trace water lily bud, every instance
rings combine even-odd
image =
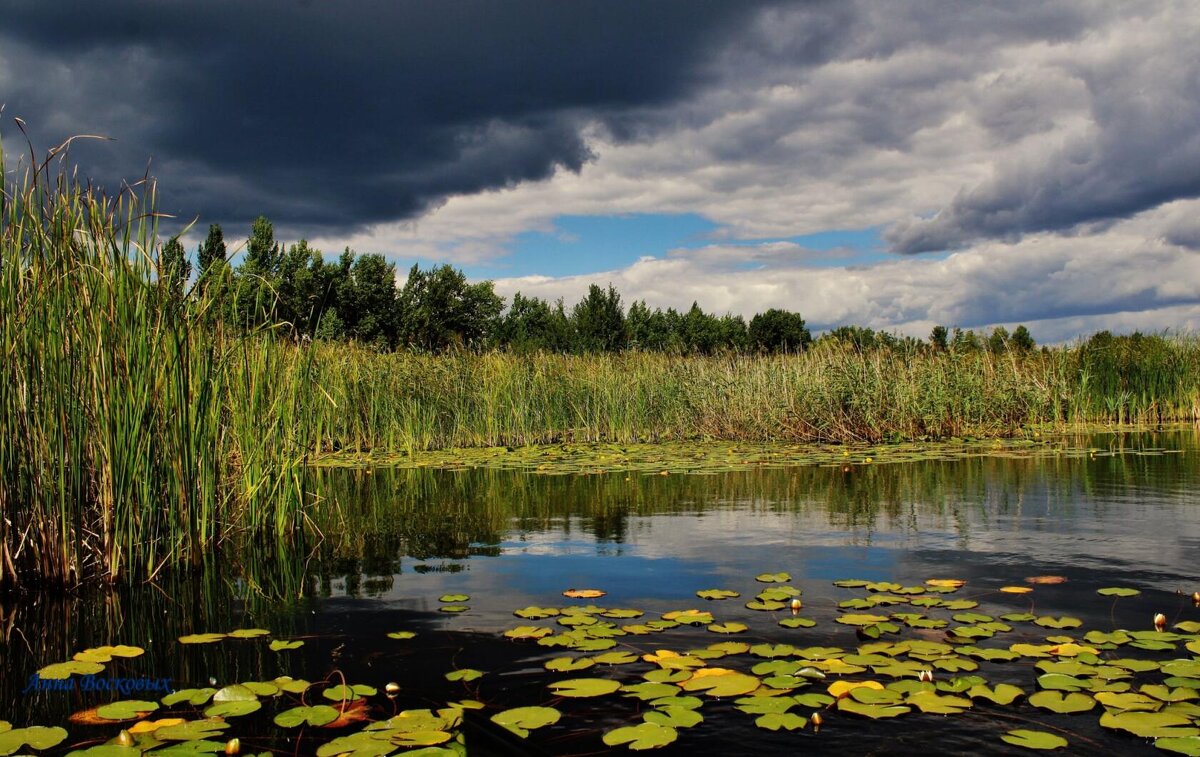
[[[1154,626],[1156,630],[1161,631],[1165,628],[1167,621],[1166,616],[1162,613],[1157,613],[1154,617]]]
[[[224,748],[224,753],[227,755],[237,755],[240,751],[240,742],[238,738],[234,737],[227,742]]]
[[[919,673],[918,678],[920,682],[933,682],[933,674],[931,670],[921,670]]]
[[[1200,591],[1197,591],[1192,594],[1192,600],[1194,604],[1200,606]]]
[[[115,740],[115,743],[123,747],[132,747],[134,744],[134,739],[130,732],[127,730],[122,729],[117,736]]]
[[[393,682],[386,683],[385,690],[386,694],[390,697],[394,697],[398,695],[401,688],[398,684]]]
[[[793,598],[791,602],[791,610],[795,613],[799,611],[802,606],[802,601],[798,598]]]
[[[823,721],[822,715],[818,712],[813,712],[810,718],[810,722],[812,723],[814,731],[818,731]]]

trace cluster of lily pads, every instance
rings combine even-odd
[[[1151,448],[1112,450],[1072,445],[1061,438],[1049,439],[1039,434],[1018,438],[844,446],[766,442],[667,442],[648,444],[579,443],[520,447],[461,448],[396,454],[390,453],[353,454],[341,452],[318,457],[314,464],[332,467],[375,467],[453,469],[480,468],[529,471],[557,475],[621,471],[648,474],[693,473],[721,473],[765,467],[805,465],[838,466],[960,459],[980,456],[1021,458],[1054,457],[1094,458],[1125,454],[1142,456],[1172,454],[1178,450]]]
[[[1003,707],[1021,725],[998,736],[1009,746],[1048,751],[1071,744],[1072,730],[1039,722],[1039,712],[1078,716],[1099,712],[1098,726],[1149,740],[1166,752],[1200,756],[1200,621],[1182,620],[1168,630],[1163,617],[1136,630],[1084,630],[1080,618],[1024,612],[986,614],[958,579],[932,579],[912,585],[883,581],[839,580],[834,585],[857,594],[840,602],[823,638],[844,634],[854,644],[805,646],[805,630],[819,625],[786,571],[758,574],[758,589],[751,598],[730,587],[697,590],[698,605],[651,615],[642,610],[596,604],[606,593],[598,589],[567,589],[562,595],[572,602],[523,607],[513,613],[524,622],[502,632],[511,642],[547,648],[540,702],[509,708],[466,698],[440,708],[397,711],[381,698],[395,699],[399,687],[330,680],[314,683],[287,677],[176,691],[158,700],[118,700],[75,714],[75,723],[112,725],[120,731],[105,743],[79,743],[68,755],[82,757],[147,757],[241,752],[240,740],[229,735],[231,721],[273,706],[272,724],[285,731],[330,732],[330,739],[313,739],[318,757],[380,757],[400,751],[423,755],[465,755],[468,743],[462,724],[470,711],[520,740],[567,725],[598,728],[567,704],[575,700],[603,700],[610,712],[631,711],[630,721],[602,724],[600,738],[608,747],[647,750],[671,745],[688,729],[700,728],[719,702],[723,719],[731,707],[759,729],[819,734],[822,725],[855,718],[879,719],[958,715],[980,707]],[[138,647],[112,646],[92,648],[39,671],[44,678],[94,674],[114,659],[142,655]],[[57,747],[68,739],[62,727],[15,728],[0,720],[0,756]],[[734,600],[776,627],[766,642],[751,637],[751,624],[717,616]],[[270,637],[264,628],[182,636],[184,644],[215,644],[226,640]],[[467,667],[446,671],[445,680],[463,683],[473,695],[491,673]],[[1036,575],[999,593],[1022,596],[1065,578]],[[1138,596],[1137,589],[1110,586],[1097,593],[1107,601]],[[464,611],[468,595],[441,595],[445,612]],[[399,630],[387,635],[398,642],[416,638],[415,631]],[[681,630],[690,646],[671,645],[666,640]],[[727,638],[711,643],[695,642],[707,632]],[[988,678],[984,666],[1000,675]],[[1008,633],[1018,638],[998,643]]]

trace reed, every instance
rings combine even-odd
[[[249,333],[229,330],[227,313],[248,311],[225,299],[240,288],[212,279],[186,293],[160,263],[153,185],[143,182],[109,199],[48,161],[30,161],[3,190],[0,230],[0,586],[155,577],[166,566],[197,565],[220,545],[289,541],[304,536],[311,499],[307,458],[315,454],[574,442],[644,442],[711,439],[803,442],[867,442],[1013,434],[1032,424],[1135,423],[1200,420],[1200,339],[1184,336],[1094,337],[1085,343],[1024,354],[885,348],[864,351],[827,339],[800,355],[688,357],[638,352],[595,355],[383,352],[341,343],[296,344],[287,324],[269,324]]]

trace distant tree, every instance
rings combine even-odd
[[[1034,340],[1026,326],[1022,324],[1016,327],[1009,340],[1010,347],[1020,352],[1025,353],[1032,351],[1036,345]]]
[[[825,333],[822,338],[827,340],[840,342],[853,348],[859,352],[867,351],[887,343],[888,339],[891,335],[884,335],[881,331],[878,335],[873,329],[852,325],[845,325]]]
[[[217,224],[211,224],[205,241],[199,247],[197,257],[197,271],[198,279],[204,280],[217,266],[223,266],[226,261],[226,248],[221,227]]]
[[[361,343],[379,348],[393,348],[399,341],[399,314],[397,310],[397,295],[394,264],[387,262],[380,254],[355,255],[348,250],[343,255],[343,262],[349,257],[350,263],[345,280],[340,283],[337,307],[347,337]]]
[[[989,351],[994,354],[999,354],[1007,351],[1008,348],[1009,334],[1006,328],[1002,326],[998,326],[993,329],[987,341]]]
[[[929,338],[930,346],[936,351],[940,351],[945,352],[948,348],[948,331],[945,326],[939,325],[932,328]]]
[[[964,331],[958,327],[954,327],[951,338],[951,347],[953,351],[961,353],[978,351],[982,349],[982,344],[977,334],[972,330]]]
[[[161,248],[159,258],[159,280],[167,289],[172,297],[177,300],[182,299],[184,288],[191,274],[191,264],[186,255],[185,249],[177,237],[172,237]]]
[[[259,216],[253,221],[250,235],[247,242],[247,250],[243,266],[249,271],[268,277],[275,274],[283,258],[282,246],[275,241],[273,224],[264,216]]]
[[[571,318],[576,337],[576,350],[583,352],[607,352],[618,351],[624,348],[628,341],[625,325],[625,319],[620,300],[620,296],[610,283],[607,290],[602,289],[597,285],[593,284],[589,287],[588,294],[572,309]]]
[[[547,302],[536,297],[526,297],[517,291],[508,310],[498,323],[494,341],[500,345],[516,352],[555,351],[566,351],[570,345],[569,323],[560,301],[556,310]]]
[[[498,325],[503,307],[503,300],[495,294],[492,282],[486,281],[469,285],[464,274],[447,264],[424,272],[414,265],[398,298],[401,336],[406,343],[427,350],[442,350],[454,347],[481,347],[487,342]]]
[[[748,342],[753,349],[766,352],[797,352],[806,349],[812,342],[812,336],[799,313],[773,308],[758,314],[751,319],[748,329]]]

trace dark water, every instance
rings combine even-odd
[[[751,626],[745,635],[719,636],[698,627],[617,639],[617,651],[690,650],[725,640],[835,646],[852,651],[862,642],[851,627],[835,623],[838,602],[867,593],[833,586],[834,580],[855,578],[915,585],[931,578],[964,578],[966,586],[945,598],[978,600],[976,612],[1072,615],[1085,622],[1079,630],[1055,632],[1025,622],[978,645],[996,647],[1096,629],[1149,630],[1158,611],[1174,622],[1200,619],[1189,594],[1200,589],[1200,435],[1191,426],[1154,433],[1100,435],[1072,442],[1100,449],[1099,454],[1022,459],[999,457],[835,468],[812,467],[687,476],[556,476],[492,471],[328,471],[318,476],[313,490],[342,507],[317,506],[312,517],[326,538],[306,545],[244,545],[251,558],[215,555],[207,571],[99,596],[28,596],[0,599],[0,718],[17,726],[61,724],[74,711],[125,697],[91,692],[23,691],[37,668],[101,643],[143,645],[145,656],[111,664],[105,676],[170,678],[175,688],[293,677],[403,687],[398,699],[372,698],[372,718],[472,697],[489,706],[465,729],[469,753],[588,754],[607,750],[599,736],[615,726],[639,722],[646,705],[627,698],[558,701],[545,687],[553,679],[596,676],[639,682],[647,663],[567,673],[547,672],[542,663],[573,652],[505,639],[499,634],[518,625],[556,625],[513,617],[516,607],[587,604],[560,596],[564,588],[593,587],[608,592],[596,605],[646,611],[639,623],[672,610],[696,608]],[[955,717],[915,713],[890,721],[871,721],[830,710],[820,731],[764,732],[727,700],[709,701],[700,709],[706,722],[681,732],[670,753],[737,754],[811,752],[826,754],[1013,753],[998,735],[1014,727],[1052,730],[1068,737],[1070,754],[1159,754],[1150,741],[1099,727],[1100,711],[1059,716],[1022,702],[1001,708],[979,699],[972,710]],[[346,730],[279,731],[260,713],[233,720],[244,750],[305,754]],[[787,630],[776,623],[791,614],[754,612],[742,605],[763,588],[756,574],[788,571],[816,628]],[[559,723],[517,743],[486,721],[494,710],[552,703],[565,713]],[[272,653],[263,639],[184,647],[175,641],[179,635],[241,627],[269,628],[274,638],[304,639],[301,649]],[[1037,671],[1026,661],[981,664],[978,675],[1035,692]],[[999,593],[999,588],[1049,573],[1068,579],[1024,595]],[[117,730],[70,725],[67,746],[99,743]],[[439,612],[441,594],[467,593],[470,610],[455,615]],[[712,587],[740,591],[740,599],[706,603],[694,593]],[[465,666],[487,671],[478,682],[447,682],[444,673]],[[1142,595],[1115,601],[1095,594],[1108,585],[1137,588]],[[1181,643],[1171,652],[1137,651],[1137,656],[1161,660],[1190,656]],[[743,669],[762,661],[743,654],[710,664]],[[899,638],[943,638],[943,632],[903,630]],[[412,641],[391,640],[387,632],[415,630]]]

